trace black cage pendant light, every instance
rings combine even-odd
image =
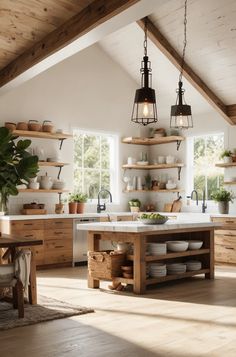
[[[187,42],[186,30],[187,28],[187,0],[185,0],[184,11],[184,42],[181,67],[179,78],[178,89],[176,90],[177,94],[176,104],[172,106],[171,105],[170,123],[170,127],[172,128],[185,129],[192,128],[193,126],[192,114],[191,110],[191,106],[186,104],[184,97],[184,92],[182,79],[183,73],[184,63],[185,57],[185,53]]]
[[[145,20],[144,35],[145,33],[144,42],[144,55],[140,70],[141,74],[141,88],[136,90],[131,120],[136,123],[138,123],[145,126],[149,124],[154,123],[158,121],[157,116],[156,101],[155,90],[151,88],[152,84],[151,63],[148,59],[147,52],[147,17]]]

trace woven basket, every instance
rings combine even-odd
[[[89,251],[88,254],[88,265],[89,275],[94,278],[107,279],[109,280],[115,277],[121,277],[122,275],[121,267],[124,263],[125,262],[126,254],[124,253],[117,253],[113,251],[107,250],[109,251],[103,251],[97,252]]]

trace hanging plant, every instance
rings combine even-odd
[[[12,134],[9,129],[4,127],[0,127],[0,212],[7,213],[7,204],[10,195],[14,196],[18,195],[18,191],[17,186],[28,183],[30,178],[36,177],[38,170],[38,157],[30,154],[26,149],[31,145],[31,140],[27,139],[16,142],[17,137]]]

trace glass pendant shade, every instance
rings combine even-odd
[[[141,124],[145,126],[149,124],[157,122],[157,114],[156,103],[155,90],[151,88],[145,88],[145,87],[136,90],[132,114],[132,118],[131,119],[133,122]]]
[[[184,98],[184,90],[182,87],[182,83],[180,80],[179,85],[179,87],[177,91],[177,97],[176,104],[172,106],[171,106],[170,127],[171,128],[187,129],[193,127],[192,115],[191,110],[191,106],[186,104]]]

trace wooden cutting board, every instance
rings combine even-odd
[[[21,212],[21,214],[26,215],[38,215],[47,214],[47,210],[45,209],[22,209]]]
[[[173,201],[172,206],[171,212],[180,212],[182,207],[182,204],[181,197],[182,199],[181,195],[178,199]]]

